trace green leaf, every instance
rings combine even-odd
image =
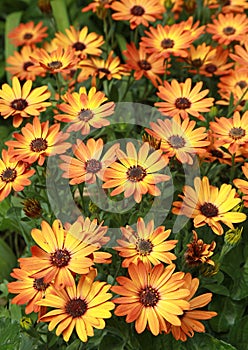
[[[245,317],[241,319],[231,328],[230,337],[229,339],[232,344],[235,344],[239,350],[247,350],[248,329],[248,316],[245,316]]]
[[[121,338],[117,336],[112,335],[108,333],[103,337],[103,338],[100,344],[98,349],[101,350],[111,349],[112,350],[120,350],[124,349],[125,344],[124,339]]]
[[[10,273],[12,269],[16,264],[16,258],[14,254],[10,248],[3,239],[0,238],[0,258],[1,256],[0,263],[0,280],[3,280],[4,278],[8,278]]]
[[[10,319],[0,318],[0,332],[1,346],[1,350],[15,350],[19,349],[20,337],[20,327],[18,323],[14,322],[12,323]]]
[[[227,343],[214,337],[209,334],[203,333],[196,333],[193,338],[189,338],[185,344],[186,346],[185,350],[234,350],[238,350],[230,344]]]
[[[69,28],[70,24],[67,12],[68,13],[65,1],[63,0],[51,0],[50,2],[52,9],[54,18],[56,23],[57,29],[57,30],[62,32],[64,33],[66,28]]]
[[[229,289],[224,286],[225,285],[211,284],[204,284],[204,288],[205,288],[212,292],[216,294],[219,294],[225,296],[229,296],[230,294]]]

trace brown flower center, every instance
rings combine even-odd
[[[181,109],[187,109],[191,107],[191,103],[188,98],[182,97],[176,99],[175,104],[176,108]]]
[[[31,33],[25,33],[23,37],[23,39],[28,40],[32,38],[33,36],[33,34]]]
[[[215,157],[219,158],[223,158],[223,153],[221,151],[214,149],[209,152]]]
[[[87,122],[93,118],[94,116],[93,112],[89,109],[83,109],[79,112],[78,117],[81,121]]]
[[[135,5],[135,6],[132,7],[130,11],[131,14],[135,16],[142,16],[145,12],[144,8],[140,6]]]
[[[41,152],[47,149],[48,147],[48,145],[47,140],[46,140],[42,138],[37,138],[33,140],[32,140],[30,144],[30,149],[34,152]]]
[[[207,203],[207,202],[203,204],[200,208],[201,213],[205,216],[209,218],[209,217],[213,217],[217,216],[219,212],[217,207],[211,203]]]
[[[184,147],[186,143],[184,138],[180,136],[176,135],[173,135],[168,138],[168,142],[171,146],[172,147],[176,149],[178,149]]]
[[[164,49],[173,48],[174,46],[174,41],[168,38],[167,39],[163,39],[161,43],[161,47]]]
[[[85,313],[87,310],[87,305],[86,301],[81,299],[82,298],[77,298],[69,300],[66,304],[65,307],[65,309],[66,313],[70,315],[74,318],[80,317],[85,314]]]
[[[35,279],[33,283],[33,288],[37,290],[38,291],[44,291],[48,288],[49,284],[50,283],[44,283],[44,278],[37,278],[39,279]]]
[[[101,72],[106,74],[110,74],[111,72],[110,73],[109,69],[105,68],[98,68],[98,70],[96,71]]]
[[[152,67],[150,63],[145,60],[142,60],[138,62],[139,67],[143,70],[147,71],[151,69]]]
[[[86,47],[87,46],[83,43],[81,42],[77,42],[73,44],[72,47],[77,51],[83,51]]]
[[[228,26],[223,29],[223,33],[228,36],[234,34],[236,31],[236,29],[230,26]]]
[[[53,61],[49,63],[48,62],[48,67],[52,70],[58,69],[62,67],[63,65],[61,61]]]
[[[197,58],[199,59],[196,59],[192,60],[192,66],[197,67],[197,68],[202,66],[203,63],[201,59]]]
[[[205,71],[209,73],[214,73],[217,69],[216,65],[212,64],[207,64],[205,67]]]
[[[86,162],[86,166],[85,167],[87,172],[92,173],[96,173],[101,170],[102,166],[101,162],[99,160],[93,159],[91,159]]]
[[[36,218],[40,217],[41,213],[42,213],[42,209],[40,204],[38,200],[30,198],[27,198],[23,203],[24,206],[23,209],[26,215],[27,216],[32,218]]]
[[[246,131],[240,127],[236,128],[238,127],[235,127],[231,129],[229,133],[229,136],[233,138],[235,140],[236,140],[240,139],[246,135]]]
[[[2,172],[0,176],[1,180],[7,183],[9,182],[13,182],[17,176],[17,172],[16,170],[9,167],[8,167],[3,171]]]
[[[29,62],[24,63],[23,68],[23,70],[27,71],[27,68],[34,65],[33,63],[29,61]]]
[[[11,102],[11,107],[14,109],[19,110],[21,111],[25,109],[28,105],[27,101],[25,99],[19,98],[21,99],[16,99]]]
[[[148,238],[148,240],[143,239],[139,239],[136,244],[136,248],[139,252],[140,254],[145,256],[152,252],[153,245]]]
[[[236,83],[236,85],[240,87],[242,89],[244,89],[247,85],[246,81],[242,81],[242,80]]]
[[[50,254],[50,258],[51,264],[55,266],[60,268],[68,265],[70,260],[71,260],[71,255],[68,251],[67,249],[57,249],[55,252]]]
[[[142,304],[146,307],[150,307],[150,306],[154,307],[156,305],[159,300],[159,294],[157,290],[151,287],[147,287],[143,289],[142,289],[139,294],[139,299]]]
[[[143,178],[147,175],[146,170],[142,167],[138,165],[137,166],[133,166],[129,168],[126,174],[127,174],[128,180],[132,181],[133,182],[137,182],[143,180]]]

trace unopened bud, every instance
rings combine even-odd
[[[226,232],[224,238],[225,243],[229,244],[230,245],[236,245],[240,242],[242,234],[243,228],[243,227],[241,228],[231,229]]]

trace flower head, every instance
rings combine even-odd
[[[237,178],[233,180],[234,185],[243,193],[242,199],[245,207],[248,207],[248,181],[243,179]],[[246,161],[242,167],[243,174],[245,175],[246,179],[248,179],[248,164]]]
[[[8,34],[8,36],[10,39],[13,45],[17,46],[32,45],[42,42],[42,40],[48,36],[49,35],[45,32],[47,31],[47,27],[43,27],[43,23],[41,22],[35,25],[36,24],[32,21],[25,23],[21,23]]]

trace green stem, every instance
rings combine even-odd
[[[232,163],[230,175],[230,181],[232,182],[234,178],[235,174],[235,169],[236,171],[235,166],[235,157],[236,153],[235,153],[233,154],[232,155]]]
[[[226,118],[229,118],[240,104],[244,97],[248,91],[248,86],[243,93],[240,98],[236,103],[229,111]]]

